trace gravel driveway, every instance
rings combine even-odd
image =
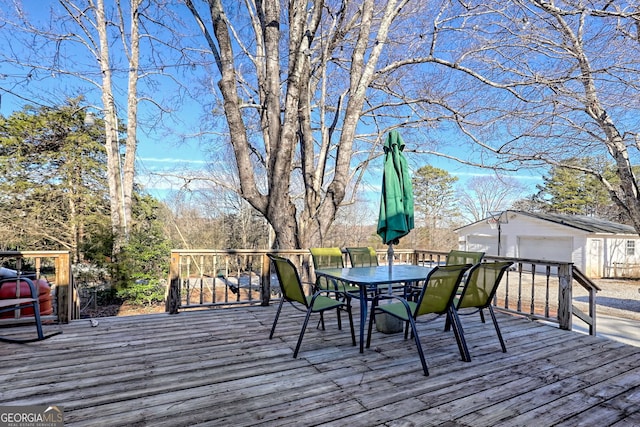
[[[597,313],[628,319],[636,320],[640,320],[640,280],[600,279],[594,281],[601,289],[597,294],[596,298],[597,308]],[[585,297],[579,295],[578,291],[574,292],[574,299],[576,303],[586,302]]]

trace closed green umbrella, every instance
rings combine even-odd
[[[411,177],[408,170],[406,158],[402,152],[405,145],[399,133],[394,130],[389,133],[384,146],[385,156],[380,208],[377,232],[385,244],[389,245],[389,263],[392,263],[393,250],[392,245],[398,243],[400,238],[408,234],[414,227],[414,214],[413,195]]]

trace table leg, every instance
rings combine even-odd
[[[364,330],[366,322],[367,316],[367,309],[368,304],[366,296],[367,290],[367,285],[360,285],[360,335],[359,340],[360,338],[360,353],[363,353],[364,347]]]

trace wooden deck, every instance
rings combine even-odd
[[[287,305],[272,341],[267,338],[276,307],[271,306],[98,319],[100,324],[94,328],[87,319],[66,324],[45,326],[46,331],[62,328],[65,333],[42,342],[24,345],[0,343],[0,405],[58,405],[64,408],[66,426],[296,426],[313,425],[344,426],[579,426],[640,426],[640,348],[556,328],[507,315],[498,315],[509,353],[502,353],[491,325],[480,323],[476,316],[462,318],[473,361],[469,363],[460,361],[453,334],[442,332],[443,319],[419,325],[431,376],[425,378],[412,340],[402,340],[402,334],[386,335],[374,332],[372,347],[361,354],[351,344],[347,330],[338,331],[332,315],[325,332],[310,326],[297,359],[291,358],[302,319]],[[0,332],[21,332],[21,327]]]

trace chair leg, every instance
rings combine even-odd
[[[310,307],[307,311],[300,334],[299,335],[298,341],[296,347],[294,351],[293,358],[297,358],[298,353],[301,346],[302,340],[308,324],[310,316],[312,312],[312,308]],[[322,316],[322,312],[320,312],[321,317]]]
[[[444,331],[447,332],[450,330],[451,324],[451,319],[448,311],[446,314]]]
[[[418,334],[417,329],[414,318],[409,313],[409,321],[412,332],[413,337],[416,345],[419,356],[423,370],[425,376],[429,376],[428,368]]]
[[[479,310],[479,313],[481,320],[482,323],[486,323],[483,310],[481,307]]]
[[[38,296],[35,296],[36,300],[34,304],[33,311],[34,309],[34,317],[35,319],[37,332],[38,340],[42,340],[45,338],[43,332],[40,314],[40,309],[39,305]]]
[[[503,354],[507,352],[505,344],[499,327],[497,321],[493,308],[490,305],[488,308],[490,314],[497,334],[501,345],[502,350]]]
[[[281,298],[272,327],[270,332],[269,339],[272,339],[275,329],[284,301],[284,298]]]
[[[470,354],[464,337],[464,333],[459,317],[455,308],[451,307],[450,308],[446,318],[451,318],[451,323],[462,360],[466,362],[470,362],[471,360]]]
[[[411,330],[411,334],[414,339],[425,376],[429,376],[428,368],[424,354],[417,331],[417,328],[414,320],[410,312],[407,312],[408,318],[408,323]],[[371,340],[372,328],[376,312],[376,308],[374,305],[371,310],[367,338],[366,347],[369,348]],[[405,340],[407,336],[407,332],[405,330]]]

